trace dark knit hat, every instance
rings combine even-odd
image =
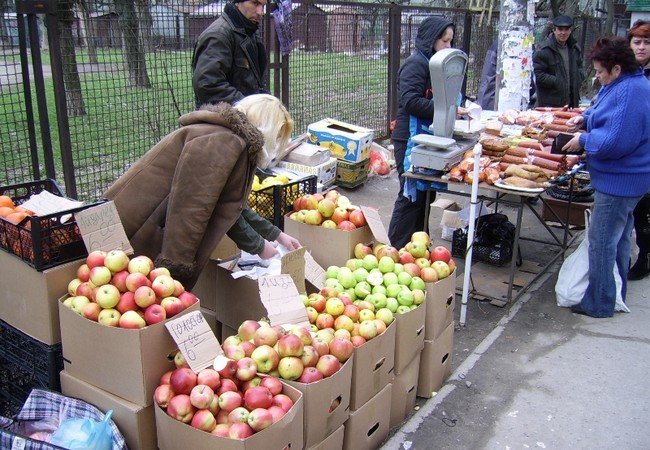
[[[247,0],[232,0],[233,5],[234,4],[246,1]]]
[[[567,15],[561,15],[554,18],[553,18],[552,22],[554,26],[559,27],[572,27],[574,24],[573,18]]]

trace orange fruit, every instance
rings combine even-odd
[[[26,213],[19,211],[10,214],[5,217],[6,220],[15,224],[19,224],[27,215]]]
[[[0,206],[14,207],[14,204],[12,199],[11,198],[11,197],[4,195],[0,195]]]
[[[22,206],[19,205],[15,207],[14,210],[18,212],[23,212],[27,214],[28,216],[32,216],[36,214],[32,211]]]
[[[15,212],[14,208],[7,206],[0,206],[0,217],[4,217],[3,218],[9,215],[10,214]]]

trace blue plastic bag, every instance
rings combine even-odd
[[[102,422],[98,422],[88,418],[76,418],[63,420],[51,437],[50,443],[71,450],[83,449],[88,450],[111,450],[113,437],[110,425],[110,419],[112,415],[112,410],[108,410]]]

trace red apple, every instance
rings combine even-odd
[[[336,207],[331,217],[331,221],[332,220],[338,225],[342,222],[348,220],[349,216],[348,210],[342,207]]]
[[[212,432],[216,426],[216,421],[214,416],[209,410],[205,409],[201,409],[194,414],[190,423],[192,427],[196,428],[200,430],[208,432]]]
[[[89,281],[90,271],[90,269],[88,265],[84,263],[78,268],[76,273],[76,277],[83,282],[85,282]]]
[[[209,386],[197,384],[190,392],[190,398],[192,405],[198,409],[207,409],[211,404],[214,398],[214,392]]]
[[[278,355],[282,358],[291,356],[301,357],[304,347],[304,345],[300,337],[295,334],[291,333],[284,336],[279,339],[277,343]]]
[[[244,394],[244,405],[247,409],[251,410],[257,408],[267,408],[271,406],[273,400],[273,396],[268,388],[260,385],[247,390]]]
[[[228,423],[232,424],[235,423],[247,423],[249,414],[249,411],[244,407],[240,406],[232,410],[228,415]]]
[[[363,226],[367,225],[367,221],[366,220],[363,212],[359,209],[360,210],[354,210],[349,213],[349,221],[353,223],[357,228],[363,227]]]
[[[172,296],[176,288],[174,283],[174,279],[169,275],[161,274],[156,277],[151,283],[151,287],[157,297],[161,299],[163,298]]]
[[[352,222],[345,220],[343,221],[342,221],[338,224],[337,229],[343,230],[346,231],[352,231],[356,229],[356,227]]]
[[[173,371],[172,370],[165,372],[161,377],[159,383],[159,385],[168,384],[170,384],[170,378]]]
[[[181,301],[183,303],[184,309],[188,308],[194,304],[198,301],[198,299],[195,295],[190,292],[186,290],[179,295],[177,296]]]
[[[106,254],[106,252],[99,250],[95,250],[88,254],[86,260],[86,264],[89,269],[100,266],[103,266]]]
[[[278,366],[278,371],[281,378],[291,381],[298,379],[303,372],[304,366],[300,358],[295,356],[287,356],[280,359]]]
[[[420,277],[425,283],[434,282],[438,281],[438,275],[436,271],[433,267],[425,267],[421,269],[420,273]]]
[[[151,282],[144,274],[137,272],[135,273],[130,273],[126,278],[125,282],[126,286],[129,291],[134,292],[141,286],[150,286]]]
[[[299,382],[308,384],[314,382],[322,380],[325,377],[320,373],[316,367],[305,367],[301,375],[297,380]]]
[[[93,285],[97,286],[101,286],[107,284],[111,281],[112,275],[111,271],[107,267],[103,266],[97,266],[90,269],[90,276],[89,281],[93,283]]]
[[[271,376],[265,376],[261,379],[260,386],[266,387],[273,396],[277,395],[281,393],[283,388],[281,382],[278,378]]]
[[[451,258],[451,253],[446,247],[442,246],[435,246],[431,252],[430,256],[431,262],[438,261],[442,261],[448,263]]]
[[[113,274],[127,269],[129,261],[129,257],[124,251],[119,249],[115,249],[110,251],[105,254],[104,261],[103,265],[107,267]]]
[[[250,357],[251,356],[253,351],[255,350],[256,346],[255,344],[249,341],[242,341],[240,345],[244,352],[244,356],[246,357]]]
[[[246,320],[239,326],[237,335],[241,338],[242,342],[243,341],[253,340],[255,332],[261,326],[258,321],[250,320]]]
[[[330,350],[330,354],[334,356],[342,363],[346,361],[352,356],[354,349],[352,342],[348,340],[338,338],[334,338],[329,345]]]
[[[102,310],[102,307],[98,304],[93,302],[89,302],[82,307],[82,315],[88,319],[92,320],[97,322],[99,318],[99,314]]]
[[[118,322],[118,326],[122,328],[131,329],[139,329],[143,328],[147,325],[145,319],[139,315],[136,311],[127,311],[121,315]]]
[[[273,418],[273,423],[275,423],[282,419],[282,418],[286,413],[281,407],[274,405],[267,409],[271,414]]]
[[[257,372],[257,366],[255,362],[251,357],[245,357],[237,361],[237,365],[236,378],[242,381],[247,381],[252,379],[256,376]]]
[[[127,269],[130,273],[134,273],[139,272],[146,276],[154,269],[153,261],[149,258],[143,255],[140,255],[133,258],[129,261]]]
[[[164,321],[166,318],[166,312],[164,308],[160,305],[156,304],[152,304],[145,309],[145,321],[147,325],[152,325]]]
[[[191,403],[189,395],[185,394],[177,394],[168,402],[167,411],[168,415],[173,418],[184,423],[190,423],[196,411],[196,409]]]
[[[243,381],[241,385],[240,391],[244,393],[249,389],[259,386],[261,382],[261,378],[258,376],[256,376],[251,379],[246,381]]]
[[[167,408],[169,401],[176,395],[169,384],[161,384],[155,389],[154,394],[154,400],[162,409]]]
[[[253,435],[254,432],[250,426],[246,423],[235,423],[230,426],[229,431],[229,438],[234,439],[242,440]]]
[[[170,384],[173,391],[177,394],[185,394],[189,396],[192,390],[197,384],[197,376],[191,369],[183,367],[174,370],[170,377]]]
[[[237,366],[236,361],[233,360],[224,355],[218,355],[215,359],[213,365],[214,370],[218,372],[221,379],[222,385],[225,378],[232,379],[235,375],[237,370]]]
[[[254,346],[258,347],[262,345],[267,345],[273,347],[277,342],[279,338],[278,332],[275,328],[271,327],[259,327],[255,332],[253,338]]]
[[[289,411],[293,405],[293,400],[291,400],[291,398],[284,394],[278,394],[273,397],[272,405],[274,406],[278,406],[285,411],[285,413]]]
[[[247,422],[249,426],[256,432],[260,431],[270,426],[273,422],[273,417],[271,413],[265,408],[255,408],[249,413]]]
[[[144,309],[151,305],[156,303],[157,298],[155,293],[151,287],[147,286],[140,286],[134,293],[134,299],[136,304],[140,307]]]
[[[222,393],[230,391],[234,392],[238,392],[240,390],[234,380],[227,378],[221,378],[220,381],[220,385],[217,389],[215,393],[219,395],[224,394]]]
[[[305,368],[310,367],[315,367],[318,361],[319,355],[316,349],[313,346],[309,345],[304,347],[303,353],[301,357],[300,357],[303,364]]]
[[[229,412],[243,405],[242,395],[238,392],[231,391],[227,391],[219,395],[219,408],[223,411]]]
[[[127,270],[123,270],[116,273],[114,273],[111,279],[110,284],[114,285],[121,293],[127,292],[129,290],[126,286],[126,279],[129,274]]]
[[[102,325],[116,327],[119,325],[119,321],[121,317],[120,312],[115,309],[103,309],[99,314],[98,318],[98,322],[102,324]]]
[[[316,367],[321,374],[325,377],[329,377],[335,373],[340,369],[341,365],[340,361],[334,356],[330,354],[320,356]]]
[[[214,391],[220,386],[221,382],[219,374],[217,371],[211,368],[207,368],[200,371],[197,375],[197,384],[202,384],[208,386]]]
[[[361,336],[357,335],[351,337],[351,341],[353,345],[355,348],[359,347],[363,345],[367,342],[366,339]]]
[[[211,434],[221,437],[226,438],[230,438],[229,434],[230,424],[224,423],[217,423],[214,429],[212,430]]]
[[[160,302],[160,306],[166,311],[166,315],[168,318],[172,317],[176,315],[185,309],[184,305],[180,299],[172,296],[162,298]]]
[[[115,308],[123,315],[126,311],[132,310],[137,310],[138,306],[135,302],[134,293],[128,291],[120,294],[120,299],[118,303]]]

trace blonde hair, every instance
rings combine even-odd
[[[294,122],[289,113],[280,100],[273,96],[268,94],[256,94],[245,97],[235,104],[234,108],[245,114],[248,119],[254,126],[260,130],[264,138],[264,154],[260,159],[258,165],[264,169],[274,164],[276,156],[284,150],[288,143],[293,131]]]

